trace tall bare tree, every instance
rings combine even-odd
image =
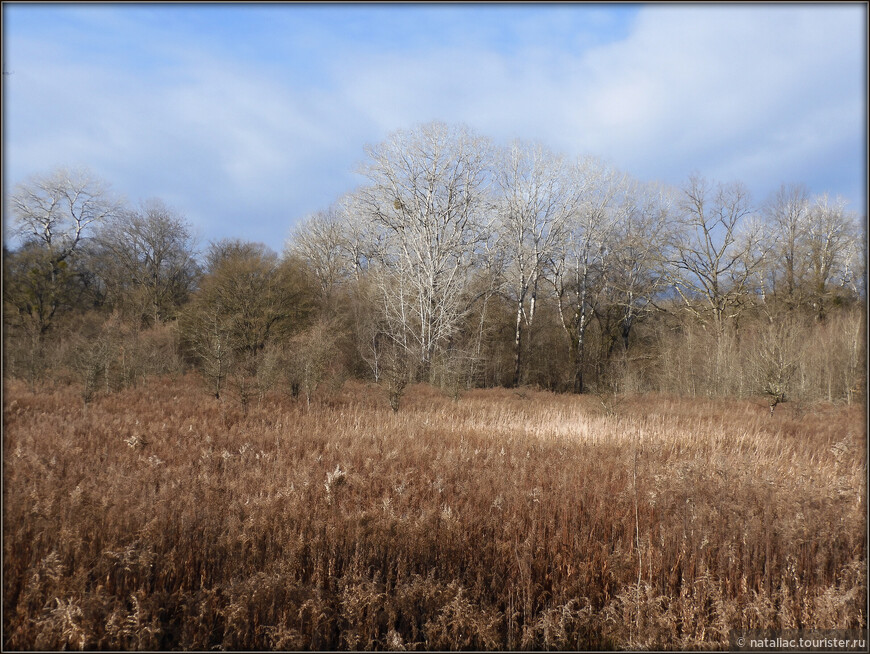
[[[447,344],[470,305],[466,291],[481,245],[489,236],[485,212],[488,143],[465,129],[434,122],[406,131],[396,132],[380,145],[368,148],[369,162],[361,168],[372,184],[358,193],[360,208],[383,235],[385,247],[379,254],[381,301],[379,305],[389,326],[389,337],[418,359],[421,378],[428,379],[435,354]]]
[[[770,240],[770,248],[769,261],[764,261],[763,265],[767,272],[763,281],[765,296],[770,292],[785,300],[788,306],[793,306],[801,301],[799,295],[802,289],[802,280],[807,268],[806,252],[803,246],[807,232],[810,203],[808,190],[804,185],[798,184],[784,185],[764,204],[763,212]]]
[[[578,162],[573,169],[575,192],[579,194],[577,209],[574,213],[566,242],[555,258],[552,273],[552,282],[556,291],[561,324],[569,339],[571,355],[574,361],[573,392],[582,393],[586,390],[584,373],[588,328],[594,314],[596,292],[602,285],[606,255],[611,243],[614,226],[617,222],[618,198],[626,178],[615,169],[594,158],[587,158]]]
[[[676,222],[678,229],[672,240],[670,260],[674,273],[671,280],[686,309],[706,324],[712,324],[717,335],[724,333],[726,319],[738,316],[745,304],[751,279],[760,262],[747,256],[753,251],[755,234],[741,231],[742,224],[751,212],[750,199],[746,188],[739,183],[714,185],[694,174],[683,188],[678,206],[680,214]]]
[[[858,242],[858,230],[856,217],[853,213],[846,210],[845,201],[841,198],[830,199],[826,193],[815,199],[808,212],[805,240],[808,260],[809,285],[810,297],[818,320],[825,319],[828,301],[837,291],[848,287],[850,274],[849,263]]]
[[[643,184],[633,181],[626,185],[622,198],[622,206],[619,212],[620,219],[615,223],[607,266],[610,290],[619,313],[619,330],[624,350],[628,350],[630,334],[637,320],[649,314],[653,307],[652,302],[666,285],[666,272],[664,267],[665,249],[670,238],[673,198],[667,189],[658,184]]]
[[[539,145],[529,145],[516,142],[500,151],[494,177],[496,183],[500,238],[506,253],[504,293],[516,308],[513,385],[520,384],[524,329],[532,329],[540,284],[556,254],[556,248],[563,243],[577,203],[577,197],[565,163],[561,157],[555,155]]]

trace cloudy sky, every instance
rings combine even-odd
[[[5,188],[62,165],[86,165],[132,203],[158,196],[185,215],[205,240],[240,236],[280,250],[293,223],[363,183],[355,171],[364,158],[364,145],[382,142],[391,132],[435,119],[464,124],[499,143],[518,138],[537,141],[571,156],[594,154],[642,180],[679,184],[695,171],[715,181],[743,181],[759,204],[782,183],[804,182],[813,193],[841,194],[854,212],[866,212],[867,92],[867,9],[865,4],[757,5],[230,5],[3,5],[3,165]]]

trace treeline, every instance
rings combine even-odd
[[[112,199],[104,184],[82,172],[59,171],[20,184],[8,200],[10,226],[21,246],[4,253],[4,374],[26,379],[34,389],[48,379],[81,383],[83,398],[136,384],[146,376],[198,370],[211,394],[236,398],[244,407],[270,390],[282,389],[310,401],[319,387],[353,376],[382,384],[396,410],[408,382],[427,381],[455,395],[470,387],[533,385],[553,390],[613,394],[655,391],[691,395],[765,395],[773,408],[783,400],[852,402],[864,394],[866,257],[859,218],[839,199],[811,196],[802,185],[787,185],[757,206],[741,183],[717,183],[692,175],[679,189],[640,182],[594,158],[569,160],[536,144],[517,142],[501,147],[459,126],[432,123],[397,133],[370,149],[360,171],[369,182],[296,225],[281,255],[258,243],[226,239],[199,249],[186,219],[157,199],[132,208]]]

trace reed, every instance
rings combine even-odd
[[[595,398],[501,389],[469,391],[457,403],[429,386],[409,386],[398,414],[375,388],[351,381],[331,396],[314,396],[311,405],[270,393],[246,411],[207,396],[192,378],[149,379],[142,387],[99,396],[85,406],[75,385],[32,393],[22,382],[7,380],[4,395],[4,649],[551,649],[722,648],[732,628],[866,628],[866,471],[864,414],[856,407],[816,406],[797,414],[783,404],[772,417],[764,400],[691,400],[659,395],[628,398],[609,416]]]

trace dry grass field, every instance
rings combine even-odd
[[[627,399],[607,413],[595,397],[503,390],[471,391],[455,402],[428,386],[412,386],[396,415],[379,389],[353,382],[309,407],[284,395],[267,397],[245,415],[234,405],[209,397],[195,377],[152,380],[142,387],[99,397],[85,407],[75,386],[33,393],[9,379],[4,388],[3,648],[8,649],[555,649],[723,648],[731,628],[866,628],[866,491],[865,428],[862,408],[779,406],[772,417],[764,400],[694,400],[655,396]]]

